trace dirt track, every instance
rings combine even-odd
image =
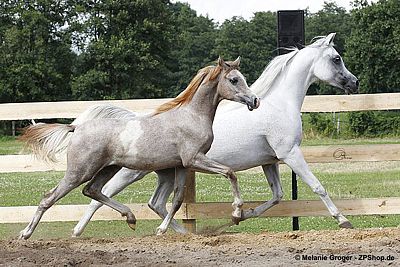
[[[312,265],[333,266],[341,265],[348,266],[360,265],[367,266],[400,266],[400,229],[396,228],[384,229],[350,230],[308,231],[277,233],[265,233],[256,235],[248,234],[222,234],[213,236],[197,235],[168,235],[160,237],[154,236],[126,239],[68,239],[25,241],[15,240],[0,240],[0,266],[86,266],[90,265],[101,266],[109,265],[124,266],[267,266],[287,266],[294,263],[298,266],[308,266]],[[312,260],[303,258],[313,256],[328,259]],[[333,257],[346,257],[352,258],[345,262]],[[362,255],[366,255],[366,259],[361,260]],[[387,256],[395,258],[388,261]],[[300,256],[300,260],[295,259]]]

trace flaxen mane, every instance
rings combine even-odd
[[[157,115],[172,109],[176,107],[179,107],[188,103],[191,101],[194,95],[202,83],[210,80],[214,80],[220,73],[222,69],[220,66],[208,66],[198,71],[196,75],[191,81],[185,90],[179,94],[176,98],[168,102],[163,104],[157,108],[153,115]]]

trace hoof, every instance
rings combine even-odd
[[[158,227],[156,233],[157,236],[159,236],[163,235],[166,231],[166,229],[161,229],[163,228]]]
[[[134,216],[133,217],[133,213],[132,216],[128,216],[128,218],[126,220],[127,223],[130,228],[134,231],[136,230],[136,220]]]
[[[345,221],[341,223],[340,222],[339,227],[342,228],[349,229],[353,229],[353,228],[352,224],[348,221]]]
[[[129,223],[128,221],[128,225],[134,232],[136,229],[136,223]]]
[[[81,235],[74,232],[71,234],[72,239],[73,238],[76,238],[80,236]]]
[[[240,221],[242,220],[241,217],[236,217],[232,216],[232,220],[231,218],[232,222],[236,225],[239,225]]]
[[[82,232],[83,231],[79,231],[74,229],[72,232],[71,237],[76,238],[80,236]]]
[[[27,240],[30,236],[29,234],[29,236],[24,233],[24,231],[21,231],[18,237],[18,239],[23,240]]]

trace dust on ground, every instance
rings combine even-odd
[[[25,241],[21,240],[0,240],[0,266],[138,266],[288,266],[293,263],[297,266],[396,266],[400,266],[400,228],[385,228],[379,229],[306,231],[275,233],[266,232],[261,234],[235,233],[212,235],[189,235],[169,234],[162,236],[155,236],[109,239],[79,238]]]

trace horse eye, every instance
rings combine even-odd
[[[229,80],[232,85],[236,85],[238,82],[238,78],[236,77],[234,78],[233,78]]]
[[[336,56],[332,59],[335,64],[339,64],[341,61],[341,57],[340,56]]]

